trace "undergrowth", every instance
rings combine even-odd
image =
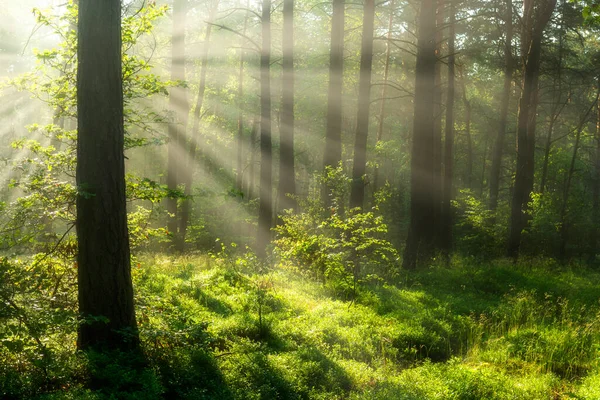
[[[3,338],[0,390],[2,398],[77,399],[455,399],[599,399],[600,387],[600,368],[598,364],[599,311],[596,299],[600,274],[576,265],[569,267],[548,266],[549,261],[537,260],[517,266],[502,261],[481,266],[463,259],[448,267],[437,266],[400,278],[402,284],[392,285],[378,281],[364,284],[354,301],[344,300],[319,283],[284,268],[266,270],[251,257],[233,258],[203,255],[176,258],[160,255],[140,256],[134,270],[138,322],[145,355],[141,365],[133,366],[127,355],[76,354],[74,328],[60,335],[41,337],[51,357],[46,383],[40,373],[42,355],[9,346]],[[90,385],[90,373],[102,389]]]

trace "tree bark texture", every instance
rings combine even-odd
[[[124,171],[124,140],[121,50],[121,0],[80,0],[78,34],[78,71],[77,84],[78,130],[76,180],[78,188],[76,225],[78,237],[78,291],[79,311],[84,320],[78,327],[78,348],[83,350],[106,347],[112,349],[136,349],[139,343],[134,309],[127,222]]]

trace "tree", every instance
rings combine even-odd
[[[344,37],[344,24],[345,4],[345,0],[333,0],[333,9],[331,27],[331,38],[330,53],[329,74],[328,97],[326,126],[325,149],[323,157],[323,169],[332,168],[336,168],[341,161],[342,151],[341,135],[342,125],[342,101],[343,79],[343,59]],[[321,196],[325,207],[330,205],[330,190],[326,183],[322,187]]]
[[[446,109],[444,152],[444,175],[442,199],[442,206],[440,222],[440,246],[444,253],[449,254],[452,248],[452,211],[451,204],[453,193],[453,175],[454,153],[453,149],[454,143],[454,112],[455,90],[455,11],[454,0],[450,0],[449,16],[448,59],[448,75]]]
[[[508,242],[508,255],[514,259],[518,258],[522,230],[527,226],[527,207],[533,187],[535,143],[535,131],[536,123],[535,118],[537,106],[537,92],[543,32],[552,14],[556,4],[556,0],[539,0],[537,7],[533,4],[533,0],[528,0],[524,5],[524,30],[521,36],[522,44],[522,52],[525,56],[525,66],[523,80],[523,88],[519,105],[519,112],[517,126],[517,162],[511,209],[510,236]]]
[[[420,14],[418,18],[418,46],[416,60],[416,71],[414,101],[414,112],[412,141],[410,186],[411,190],[410,211],[410,221],[403,261],[403,267],[407,269],[413,269],[419,264],[426,261],[430,257],[434,243],[434,237],[435,231],[432,218],[438,205],[435,201],[434,186],[436,182],[434,162],[434,122],[433,107],[435,86],[436,44],[435,38],[436,28],[436,20],[435,15],[436,7],[435,0],[422,0]]]
[[[261,19],[262,27],[262,45],[260,59],[260,82],[261,92],[260,103],[261,111],[260,134],[260,154],[261,158],[258,226],[257,239],[257,253],[262,259],[266,258],[266,249],[270,242],[271,237],[272,217],[272,154],[271,131],[271,104],[270,81],[270,63],[271,31],[270,12],[271,4],[270,0],[262,0],[262,15]]]
[[[367,142],[369,123],[370,98],[371,84],[371,76],[373,52],[373,35],[375,11],[375,4],[374,0],[366,0],[364,4],[363,28],[362,35],[360,67],[359,78],[359,87],[357,119],[352,177],[352,184],[350,198],[350,208],[363,207],[365,190],[365,182]]]
[[[123,93],[121,57],[121,0],[109,0],[101,2],[93,0],[80,0],[78,27],[78,77],[77,84],[78,130],[76,181],[78,189],[76,226],[78,238],[78,289],[79,311],[83,319],[78,332],[78,347],[83,350],[105,346],[109,348],[135,349],[138,345],[132,286],[125,196],[124,157]]]
[[[175,192],[182,179],[182,173],[186,163],[181,160],[185,158],[185,148],[187,120],[189,109],[187,90],[183,87],[175,87],[170,90],[169,106],[173,119],[168,127],[169,143],[168,147],[167,184],[169,190]],[[185,33],[187,0],[173,0],[173,26],[171,56],[171,80],[176,81],[185,81]],[[168,220],[167,227],[174,237],[176,245],[179,240],[178,233],[178,219],[177,198],[172,196],[167,199],[167,211],[174,216]]]
[[[381,101],[380,105],[378,126],[376,139],[376,143],[380,143],[383,138],[383,133],[386,110],[386,100],[388,84],[390,64],[392,32],[395,7],[395,1],[391,0],[389,7],[390,13],[388,23],[388,31],[387,35],[385,59],[383,81],[381,93]],[[380,166],[376,164],[373,174],[373,183],[372,187],[373,199],[373,204],[375,201],[375,194],[379,188],[379,172]]]
[[[190,217],[190,210],[191,206],[189,198],[191,195],[191,189],[193,181],[193,173],[196,163],[196,157],[199,129],[206,88],[206,80],[211,33],[213,25],[212,25],[218,6],[218,0],[214,4],[210,12],[209,20],[206,25],[206,29],[201,56],[200,79],[197,98],[193,115],[193,126],[187,147],[187,164],[181,171],[182,178],[186,199],[182,202],[181,209],[181,214],[178,239],[176,242],[177,249],[182,252],[184,249],[186,233]],[[181,141],[185,144],[185,139]]]
[[[279,210],[295,208],[295,201],[293,197],[296,193],[296,186],[294,162],[294,45],[294,21],[293,23],[294,0],[284,0],[283,5],[283,19],[282,40],[283,60],[282,83],[282,96],[280,130],[280,160],[278,200]]]
[[[512,12],[512,0],[506,0],[505,23],[505,37],[504,56],[505,60],[503,93],[502,91],[500,106],[500,116],[498,129],[492,157],[492,163],[490,173],[489,196],[489,209],[494,210],[497,208],[503,150],[508,117],[508,112],[514,64],[512,56],[512,41],[513,35]]]

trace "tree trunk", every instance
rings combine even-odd
[[[489,194],[489,209],[493,211],[496,210],[498,203],[498,197],[500,182],[500,175],[502,164],[502,159],[508,116],[508,109],[510,101],[510,92],[512,81],[513,70],[512,47],[513,28],[512,19],[512,0],[506,0],[505,27],[506,32],[504,53],[505,59],[504,84],[500,107],[500,112],[499,127],[496,138],[493,153],[490,173]]]
[[[243,168],[244,170],[243,161],[243,152],[244,114],[244,73],[245,55],[244,51],[245,39],[243,38],[241,43],[240,52],[240,60],[238,84],[238,122],[237,145],[237,156],[236,179],[236,185],[239,192],[243,193]],[[244,19],[244,25],[242,33],[245,37],[248,23],[248,12]],[[247,8],[249,8],[249,4],[248,2]]]
[[[331,35],[328,98],[326,128],[325,148],[323,161],[324,171],[329,167],[336,169],[341,160],[342,152],[341,134],[342,126],[342,101],[343,79],[343,54],[345,0],[333,0],[333,7]],[[321,195],[323,204],[327,207],[331,206],[330,189],[326,183],[322,185]]]
[[[419,18],[418,37],[418,47],[416,59],[416,71],[414,101],[413,133],[411,163],[411,178],[410,223],[403,260],[403,268],[408,269],[414,269],[420,264],[427,262],[431,256],[434,239],[434,230],[432,218],[435,209],[438,205],[433,201],[434,179],[433,153],[434,139],[434,118],[432,105],[434,101],[434,88],[436,58],[435,31],[435,0],[422,0]]]
[[[199,128],[206,86],[206,80],[208,57],[212,27],[212,23],[218,7],[218,0],[214,5],[210,13],[209,19],[206,28],[201,59],[201,63],[200,78],[198,94],[193,116],[193,128],[189,139],[188,156],[186,168],[183,168],[181,173],[183,180],[186,199],[184,199],[181,205],[181,214],[178,239],[176,243],[178,251],[183,251],[185,246],[185,238],[190,216],[191,201],[190,199],[193,180],[193,172],[196,166],[196,159],[197,145],[199,141]]]
[[[280,164],[278,196],[279,196],[278,203],[280,210],[296,208],[296,201],[292,196],[296,195],[295,165],[294,158],[294,33],[294,25],[293,18],[294,0],[284,0],[283,5],[283,25],[282,46],[283,56],[282,87],[281,122],[280,133]]]
[[[452,235],[452,221],[453,223],[451,203],[453,196],[453,173],[454,155],[453,151],[454,141],[454,112],[455,90],[455,12],[454,1],[451,0],[449,14],[448,61],[448,72],[447,95],[446,105],[444,165],[444,180],[442,201],[442,205],[440,235],[440,246],[443,253],[449,255],[452,249],[453,238]]]
[[[369,122],[371,78],[373,51],[373,36],[375,9],[375,0],[365,0],[364,9],[360,69],[356,134],[355,138],[351,193],[350,198],[350,208],[363,207],[365,190],[366,156]]]
[[[598,249],[598,227],[600,224],[600,76],[597,81],[598,88],[597,89],[596,104],[597,108],[596,113],[596,128],[595,135],[596,147],[594,165],[592,201],[592,228],[590,236],[589,249],[589,259],[590,263],[594,263],[596,260],[596,256]]]
[[[168,146],[167,175],[167,187],[174,192],[182,181],[185,156],[185,144],[187,121],[189,107],[186,88],[180,87],[174,87],[170,89],[169,108],[173,119],[168,127],[169,142]],[[174,0],[173,7],[173,21],[171,67],[171,81],[185,81],[185,46],[186,0]],[[173,236],[176,246],[178,239],[178,217],[177,198],[167,198],[167,210],[173,217],[169,218],[167,226],[168,230]]]
[[[551,16],[557,0],[544,0],[544,4],[539,6],[539,14],[536,19],[536,23],[530,36],[525,33],[522,37],[531,37],[531,43],[526,59],[523,82],[523,89],[520,100],[517,130],[517,164],[511,209],[510,235],[508,242],[508,256],[516,260],[519,254],[522,230],[527,226],[527,207],[533,186],[535,139],[535,118],[537,106],[537,85],[539,72],[542,34],[545,27]]]
[[[467,162],[464,181],[465,186],[469,189],[473,188],[472,187],[473,163],[473,148],[471,132],[471,121],[472,109],[471,104],[466,94],[466,86],[465,82],[464,75],[461,76],[462,91],[462,95],[463,105],[465,109],[465,135],[467,142]]]
[[[385,120],[386,102],[387,88],[388,84],[391,49],[391,45],[393,22],[395,7],[395,1],[391,0],[389,7],[390,9],[386,47],[385,64],[384,69],[383,84],[381,92],[381,99],[379,115],[379,120],[376,141],[376,143],[381,143],[383,136],[383,132]],[[375,206],[375,195],[379,188],[379,165],[376,164],[374,169],[372,191],[373,197],[372,202]]]
[[[255,119],[252,124],[250,139],[249,149],[250,155],[248,177],[248,184],[247,191],[249,199],[254,199],[256,196],[255,180],[256,152],[255,150],[259,123]]]
[[[257,241],[257,254],[260,258],[265,259],[267,255],[266,250],[271,238],[272,216],[272,154],[271,131],[271,104],[270,81],[270,59],[271,37],[270,14],[271,0],[262,0],[262,45],[260,61],[261,111],[260,150],[261,157],[260,180],[259,207]]]
[[[590,114],[596,105],[598,100],[598,95],[595,100],[582,118],[576,130],[576,136],[569,168],[565,181],[565,186],[563,192],[562,204],[560,214],[560,242],[558,254],[558,258],[564,261],[567,257],[566,247],[568,239],[568,202],[572,180],[575,170],[575,165],[577,158],[582,130],[583,130]]]
[[[436,0],[436,32],[435,30],[436,59],[434,85],[434,100],[432,105],[434,118],[433,139],[433,156],[432,160],[433,166],[433,183],[432,194],[435,205],[431,220],[434,225],[435,238],[434,239],[434,248],[439,249],[441,240],[440,223],[442,207],[443,185],[442,156],[442,121],[443,109],[442,105],[443,101],[441,69],[442,67],[440,61],[442,57],[444,17],[445,0]]]
[[[76,180],[78,189],[76,226],[78,237],[78,290],[79,312],[85,322],[78,325],[78,349],[85,350],[93,348],[125,349],[137,349],[139,340],[137,330],[133,299],[125,193],[123,103],[121,55],[121,0],[81,0],[79,10],[78,33],[78,75],[77,84],[78,130]]]

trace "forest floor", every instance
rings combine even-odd
[[[433,267],[404,276],[396,286],[375,281],[361,287],[352,301],[336,298],[319,283],[284,268],[258,274],[247,259],[230,259],[201,255],[177,258],[157,255],[139,257],[134,268],[138,323],[149,366],[141,373],[119,367],[119,357],[91,359],[98,369],[104,389],[96,391],[86,389],[74,378],[60,389],[37,397],[50,399],[336,399],[600,399],[600,273],[579,266],[561,267],[550,259],[534,260],[517,265],[504,261],[481,264],[461,258],[450,267]]]

